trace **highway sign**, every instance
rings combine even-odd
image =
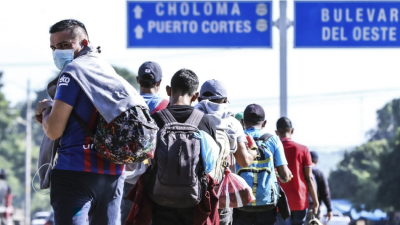
[[[400,30],[397,29],[400,24],[399,17],[400,1],[302,1],[295,1],[295,41],[294,46],[298,48],[329,47],[335,48],[338,47],[346,48],[379,47],[400,47]]]
[[[128,48],[141,47],[258,47],[271,48],[272,23],[272,10],[271,12],[272,1],[172,1],[168,2],[164,1],[127,1],[127,44]]]

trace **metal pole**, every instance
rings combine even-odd
[[[26,142],[25,163],[25,200],[25,225],[29,225],[30,223],[30,215],[31,195],[31,185],[30,187],[31,181],[31,139],[32,121],[31,119],[32,115],[31,111],[30,86],[30,81],[28,78],[27,85],[27,101],[26,122]]]
[[[280,17],[279,21],[280,41],[280,115],[283,116],[287,116],[287,16],[286,12],[287,6],[287,1],[285,0],[281,0],[280,3]]]

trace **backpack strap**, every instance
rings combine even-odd
[[[201,120],[204,116],[205,114],[202,112],[196,109],[193,109],[192,113],[190,115],[186,121],[184,122],[190,124],[196,127],[198,127],[199,124]]]
[[[164,124],[168,124],[172,123],[177,122],[176,120],[167,108],[164,109],[156,112],[155,113],[159,115],[161,119],[164,123]]]
[[[265,134],[258,138],[255,138],[255,141],[262,140],[260,141],[265,142],[269,140],[269,138],[270,138],[274,135],[267,133],[265,133]]]
[[[83,119],[77,114],[75,110],[72,110],[71,114],[79,124],[85,132],[89,137],[93,137],[93,133],[92,132],[89,128],[88,125],[86,125]]]

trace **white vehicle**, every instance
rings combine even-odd
[[[31,223],[31,225],[44,225],[46,222],[48,217],[50,216],[51,212],[44,211],[46,212],[36,212],[33,217]]]

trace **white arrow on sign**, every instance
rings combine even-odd
[[[138,5],[136,5],[136,6],[133,10],[133,11],[135,15],[135,19],[141,19],[141,17],[143,9]]]
[[[143,38],[143,34],[144,30],[140,25],[137,25],[134,30],[136,37],[136,39],[141,39]]]

